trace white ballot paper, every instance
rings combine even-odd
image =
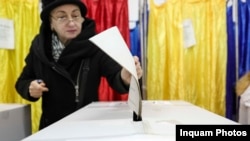
[[[131,109],[138,115],[136,116],[141,116],[142,107],[141,96],[141,92],[135,65],[134,59],[127,45],[119,31],[119,29],[115,26],[114,26],[96,35],[89,39],[92,42],[96,45],[112,58],[123,67],[129,71],[132,75],[132,78],[130,84],[128,100],[128,104]]]

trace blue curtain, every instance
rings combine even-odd
[[[236,54],[235,33],[235,25],[233,19],[233,7],[232,5],[228,5],[227,8],[227,43],[228,47],[227,54],[227,69],[226,82],[227,80],[226,87],[226,117],[232,120],[235,120],[236,110],[236,95],[235,91],[236,75]]]
[[[140,31],[139,22],[137,22],[135,27],[132,29],[130,29],[130,49],[132,53],[132,55],[135,55],[139,57],[140,58],[141,58],[141,54],[140,43],[141,42],[140,39]]]
[[[239,62],[239,78],[244,75],[244,74],[250,70],[250,37],[249,33],[250,27],[249,16],[250,12],[249,7],[250,9],[250,1],[248,0],[245,2],[241,0],[238,0],[238,23],[239,33],[238,37],[239,41]]]

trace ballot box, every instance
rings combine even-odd
[[[41,130],[22,140],[23,141],[119,141],[167,141],[175,141],[175,136],[176,124],[219,124],[238,125],[238,123],[204,109],[185,101],[142,101],[142,121],[133,121],[133,112],[129,107],[127,102],[123,101],[117,101],[115,102],[94,102],[82,108],[59,121]]]
[[[30,135],[31,135],[31,108],[29,104],[0,104],[0,140],[3,141],[19,141],[24,138]]]

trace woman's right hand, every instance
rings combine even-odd
[[[46,92],[50,90],[46,87],[46,86],[44,82],[41,80],[34,80],[32,81],[31,82],[29,88],[29,92],[31,97],[36,98],[40,98],[42,96],[43,92]]]

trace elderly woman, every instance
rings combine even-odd
[[[43,2],[43,9],[41,13],[42,24],[41,25],[39,34],[35,36],[32,42],[29,53],[25,59],[26,64],[15,85],[17,92],[25,99],[32,101],[36,101],[40,98],[42,98],[42,112],[39,130],[61,119],[93,101],[98,101],[98,89],[100,82],[102,76],[106,77],[111,87],[119,93],[127,93],[128,91],[131,75],[127,70],[123,68],[87,39],[95,35],[95,22],[92,20],[85,17],[87,12],[86,6],[79,0],[48,0]],[[142,75],[142,71],[138,57],[134,56],[138,77],[139,79]]]

